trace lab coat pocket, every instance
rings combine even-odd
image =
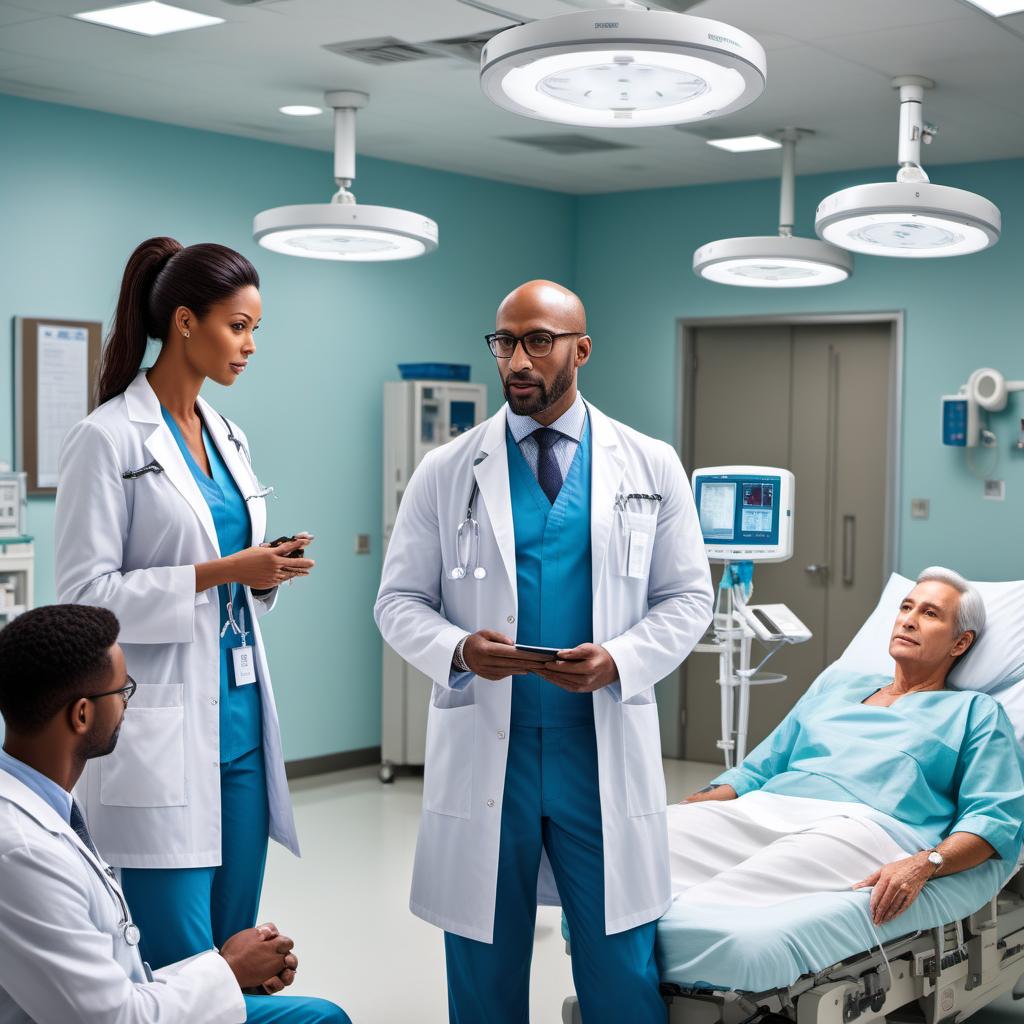
[[[430,708],[427,730],[424,777],[423,806],[425,810],[458,818],[469,819],[471,810],[475,717],[475,705],[440,709],[435,705]]]
[[[125,713],[118,742],[113,752],[101,759],[100,801],[103,805],[130,807],[163,807],[186,805],[183,688],[182,684],[141,684]]]
[[[656,513],[641,513],[633,511],[624,512],[620,510],[616,513],[612,541],[614,552],[614,571],[617,576],[625,578],[645,579],[649,576],[658,517]]]
[[[657,705],[654,701],[642,704],[621,703],[627,813],[632,817],[664,812],[667,804],[667,795],[663,769],[661,761],[660,730]]]

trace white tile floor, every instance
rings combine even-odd
[[[381,785],[373,767],[336,773],[293,782],[292,787],[303,857],[298,861],[274,843],[270,850],[260,919],[272,920],[296,941],[301,966],[292,993],[327,996],[342,1005],[358,1024],[443,1024],[448,1020],[441,931],[415,918],[408,910],[409,885],[422,788],[419,777],[399,777],[393,785]],[[560,934],[560,911],[540,907],[532,975],[531,1010],[532,1024],[559,1024],[562,1001],[573,992],[570,964]],[[670,800],[677,800],[701,787],[721,769],[717,765],[665,761]]]
[[[349,1012],[355,1024],[446,1024],[447,1014],[442,933],[411,915],[407,903],[422,786],[419,778],[401,777],[390,787],[380,784],[374,767],[299,780],[291,785],[304,857],[299,861],[272,843],[265,882],[261,919],[272,920],[295,939],[302,964],[292,992],[332,998]],[[560,1024],[562,1000],[573,991],[570,964],[561,939],[559,910],[540,907],[531,986],[531,1024]],[[702,787],[721,770],[717,765],[666,760],[669,801],[675,801]],[[975,1024],[1024,1024],[1024,1005],[1006,996],[972,1018]]]

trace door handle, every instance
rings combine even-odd
[[[856,524],[854,515],[843,515],[843,559],[842,576],[843,584],[849,586],[854,585],[855,569],[854,565],[855,557],[855,536]]]
[[[804,571],[810,575],[820,575],[827,578],[830,566],[822,564],[811,564],[806,566]]]

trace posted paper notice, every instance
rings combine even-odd
[[[38,328],[37,349],[37,440],[38,454],[37,479],[39,487],[56,487],[58,482],[58,462],[61,446],[70,429],[88,414],[88,330],[84,328],[40,324]]]

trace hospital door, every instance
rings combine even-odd
[[[789,467],[796,479],[794,558],[786,562],[756,566],[753,603],[786,603],[811,630],[812,641],[780,651],[766,668],[789,676],[785,683],[752,689],[748,751],[770,732],[825,666],[836,659],[875,605],[889,569],[886,563],[886,514],[889,477],[892,332],[889,322],[782,326],[702,327],[691,331],[686,356],[689,362],[684,410],[683,438],[688,467],[743,464]],[[683,756],[689,760],[720,761],[718,659],[710,654],[693,654],[683,668]],[[717,587],[722,567],[711,566]]]

